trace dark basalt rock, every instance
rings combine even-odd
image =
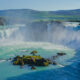
[[[33,70],[37,69],[33,66],[30,68]]]
[[[27,56],[19,57],[21,56],[16,56],[13,60],[13,65],[17,65],[24,66],[26,64],[30,66],[48,66],[50,64],[50,60],[48,60],[39,56]]]
[[[36,50],[31,52],[31,54],[33,54],[33,56],[22,55],[24,56],[20,57],[22,56],[18,56],[14,57],[13,61],[12,59],[13,65],[20,65],[22,69],[23,68],[25,64],[26,65],[32,66],[31,69],[35,69],[34,65],[35,66],[48,66],[50,64],[57,65],[56,61],[56,57],[57,58],[61,56],[66,55],[66,53],[60,52],[56,54],[58,55],[53,56],[53,62],[52,60],[41,57],[40,55],[38,56],[34,55],[38,52]]]
[[[60,52],[62,53],[57,53],[57,55],[62,56],[67,54],[65,53]]]
[[[54,60],[53,65],[57,65],[57,64]]]
[[[53,56],[54,61],[58,56],[56,55],[57,56]]]

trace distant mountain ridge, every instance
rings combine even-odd
[[[21,23],[34,20],[74,20],[72,21],[77,20],[79,21],[80,19],[80,9],[70,10],[65,10],[51,11],[40,11],[29,9],[13,9],[9,10],[0,10],[0,17],[4,17],[7,21],[12,22],[23,22]]]
[[[11,12],[9,13],[14,12],[23,12],[36,13],[42,13],[55,14],[56,15],[57,14],[61,15],[59,14],[64,15],[80,15],[80,9],[68,10],[63,10],[51,11],[41,11],[29,9],[10,9],[6,10],[0,10],[0,16],[3,15],[3,17],[5,13],[7,13]],[[2,15],[2,13],[3,13],[3,14]]]

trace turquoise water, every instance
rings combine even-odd
[[[15,45],[9,44],[11,45],[1,45],[0,48],[0,59],[4,59],[4,60],[0,60],[0,80],[8,80],[6,79],[13,80],[26,80],[27,77],[29,78],[27,80],[34,80],[33,77],[34,73],[35,74],[34,78],[37,80],[39,79],[36,79],[36,76],[38,72],[38,76],[39,75],[44,77],[41,79],[40,77],[40,80],[46,80],[43,78],[45,78],[45,74],[47,74],[48,77],[50,74],[51,74],[50,71],[53,71],[54,74],[55,70],[59,70],[65,68],[67,66],[71,65],[73,62],[68,61],[73,58],[75,54],[75,51],[72,49],[70,49],[66,47],[57,45],[53,45],[49,43],[34,43],[28,42],[30,43],[24,43],[16,44],[15,42]],[[26,65],[26,67],[25,65],[23,69],[20,68],[20,66],[13,66],[11,62],[12,61],[5,61],[6,58],[7,59],[12,58],[18,55],[22,56],[23,55],[32,55],[29,53],[33,50],[37,50],[38,51],[37,55],[41,55],[43,57],[48,58],[52,58],[50,57],[56,55],[57,52],[65,52],[66,54],[66,55],[61,57],[56,60],[58,64],[59,65],[53,66],[55,65],[50,65],[47,67],[36,67],[36,70],[31,70],[31,67],[30,67]],[[49,80],[53,80],[51,79],[46,79]],[[49,75],[48,74],[49,72]],[[24,75],[25,74],[27,75]],[[52,79],[52,76],[51,77]]]

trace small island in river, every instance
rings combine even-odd
[[[23,55],[22,57],[18,56],[14,57],[12,61],[13,63],[13,65],[21,65],[19,66],[24,67],[24,65],[27,65],[32,66],[32,69],[35,69],[34,65],[35,66],[48,66],[50,64],[57,64],[54,60],[53,62],[49,59],[44,58],[39,55],[34,55],[38,52],[36,51],[32,51],[31,54],[33,55]],[[60,55],[61,56],[65,55],[65,53],[57,53],[56,57],[58,57]],[[54,58],[56,56],[53,56],[53,60]]]

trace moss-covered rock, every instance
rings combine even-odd
[[[34,55],[37,53],[39,53],[35,50],[30,53]]]
[[[45,65],[43,66],[48,66],[50,64],[47,62],[42,63]]]
[[[25,56],[27,55],[20,57],[21,56],[16,56],[13,61],[14,66],[15,65],[19,65],[24,66],[26,64],[31,66],[35,65],[36,66],[48,66],[50,64],[50,60],[44,58],[40,56]]]

